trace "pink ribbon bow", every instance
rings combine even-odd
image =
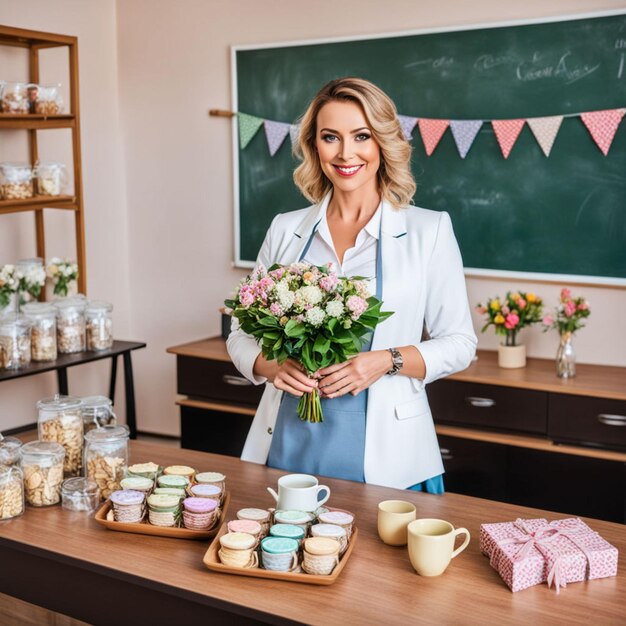
[[[580,543],[574,534],[569,531],[553,526],[553,522],[534,531],[528,529],[523,519],[518,519],[513,523],[517,529],[524,533],[525,537],[510,537],[497,541],[499,546],[514,544],[522,545],[520,549],[513,558],[514,561],[520,561],[530,556],[534,547],[536,547],[549,564],[551,555],[550,548],[555,552],[556,556],[548,574],[547,581],[549,588],[554,584],[558,595],[560,587],[566,588],[566,577],[563,569],[564,563],[561,551],[555,543],[557,537],[562,536],[570,540],[585,555],[589,568],[591,564],[591,556],[585,546]]]

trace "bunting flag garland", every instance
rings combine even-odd
[[[437,146],[449,124],[449,120],[423,118],[419,118],[418,125],[420,131],[427,155],[430,156]]]
[[[524,125],[526,120],[522,119],[513,119],[511,120],[492,120],[492,125],[502,152],[505,159],[507,159]]]
[[[292,146],[296,144],[299,138],[300,130],[300,124],[293,124],[289,126],[289,131],[290,139]]]
[[[264,128],[267,141],[269,147],[270,155],[274,156],[284,141],[290,130],[290,125],[286,123],[264,120]]]
[[[549,156],[557,134],[563,120],[563,116],[550,116],[548,117],[529,118],[527,121],[530,128],[546,157]]]
[[[461,121],[453,120],[450,123],[450,127],[461,158],[465,158],[473,142],[481,128],[483,123],[483,120],[465,120]]]
[[[418,121],[418,118],[409,116],[401,115],[397,116],[405,138],[408,142],[412,140],[412,133]]]
[[[616,110],[606,110],[584,113],[581,114],[581,118],[596,143],[605,156],[607,155],[619,125],[624,114],[624,109],[618,109]]]
[[[261,126],[265,121],[261,118],[243,113],[237,113],[239,126],[240,146],[242,150],[247,146]]]

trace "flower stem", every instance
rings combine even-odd
[[[318,423],[323,422],[323,417],[318,390],[314,388],[312,391],[303,395],[300,399],[297,408],[297,413],[301,420],[313,423]]]

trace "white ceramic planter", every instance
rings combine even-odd
[[[499,345],[498,350],[498,365],[502,368],[521,368],[526,366],[526,350],[525,345],[511,346]]]

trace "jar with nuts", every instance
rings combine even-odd
[[[22,467],[24,483],[24,493],[26,501],[30,505],[39,507],[53,505],[60,502],[61,487],[63,480],[63,463],[65,451],[61,444],[49,441],[35,441],[24,444],[22,448]]]
[[[19,466],[6,467],[0,466],[0,520],[4,520],[20,516],[24,511],[24,484],[22,471]]]
[[[3,82],[0,94],[0,112],[12,114],[28,114],[30,111],[30,106],[28,94],[29,84],[21,82]]]
[[[31,323],[24,316],[8,315],[0,320],[0,369],[18,369],[27,365],[31,362]]]
[[[21,308],[24,315],[31,323],[31,352],[32,360],[39,362],[56,360],[57,356],[56,313],[55,307],[48,303],[36,302],[32,302],[23,305]]]
[[[109,349],[113,346],[112,313],[113,307],[110,303],[102,301],[90,301],[85,311],[86,325],[87,350],[94,351]]]
[[[115,426],[117,422],[115,413],[112,408],[112,401],[108,398],[103,396],[82,397],[81,412],[83,420],[83,425],[85,434],[91,430],[97,428],[101,428],[105,426]]]
[[[63,100],[60,95],[60,85],[50,86],[37,85],[36,97],[34,104],[34,113],[42,115],[57,115],[63,113]]]
[[[37,184],[38,195],[57,196],[61,195],[63,189],[67,183],[67,171],[65,165],[60,163],[46,162],[38,162],[34,169],[34,174]]]
[[[25,199],[33,197],[34,193],[33,184],[33,172],[30,165],[22,163],[0,163],[0,199],[7,200]]]
[[[86,300],[82,298],[73,297],[55,301],[54,305],[56,309],[57,321],[57,346],[59,354],[66,354],[80,352],[85,350],[85,318],[84,314],[86,306]]]
[[[64,471],[66,475],[73,476],[79,475],[82,467],[83,445],[83,424],[81,412],[81,399],[70,396],[62,396],[58,394],[53,397],[41,400],[36,404],[39,412],[38,427],[40,441],[56,442],[64,446],[65,454]]]
[[[128,452],[129,429],[124,425],[108,426],[91,430],[85,434],[85,445],[84,458],[85,476],[95,481],[99,487],[102,499],[107,499],[113,491],[121,489],[120,481],[124,478],[128,465]]]
[[[0,468],[19,467],[20,463],[20,452],[22,445],[21,440],[15,437],[7,436],[9,437],[3,437],[0,433]]]

